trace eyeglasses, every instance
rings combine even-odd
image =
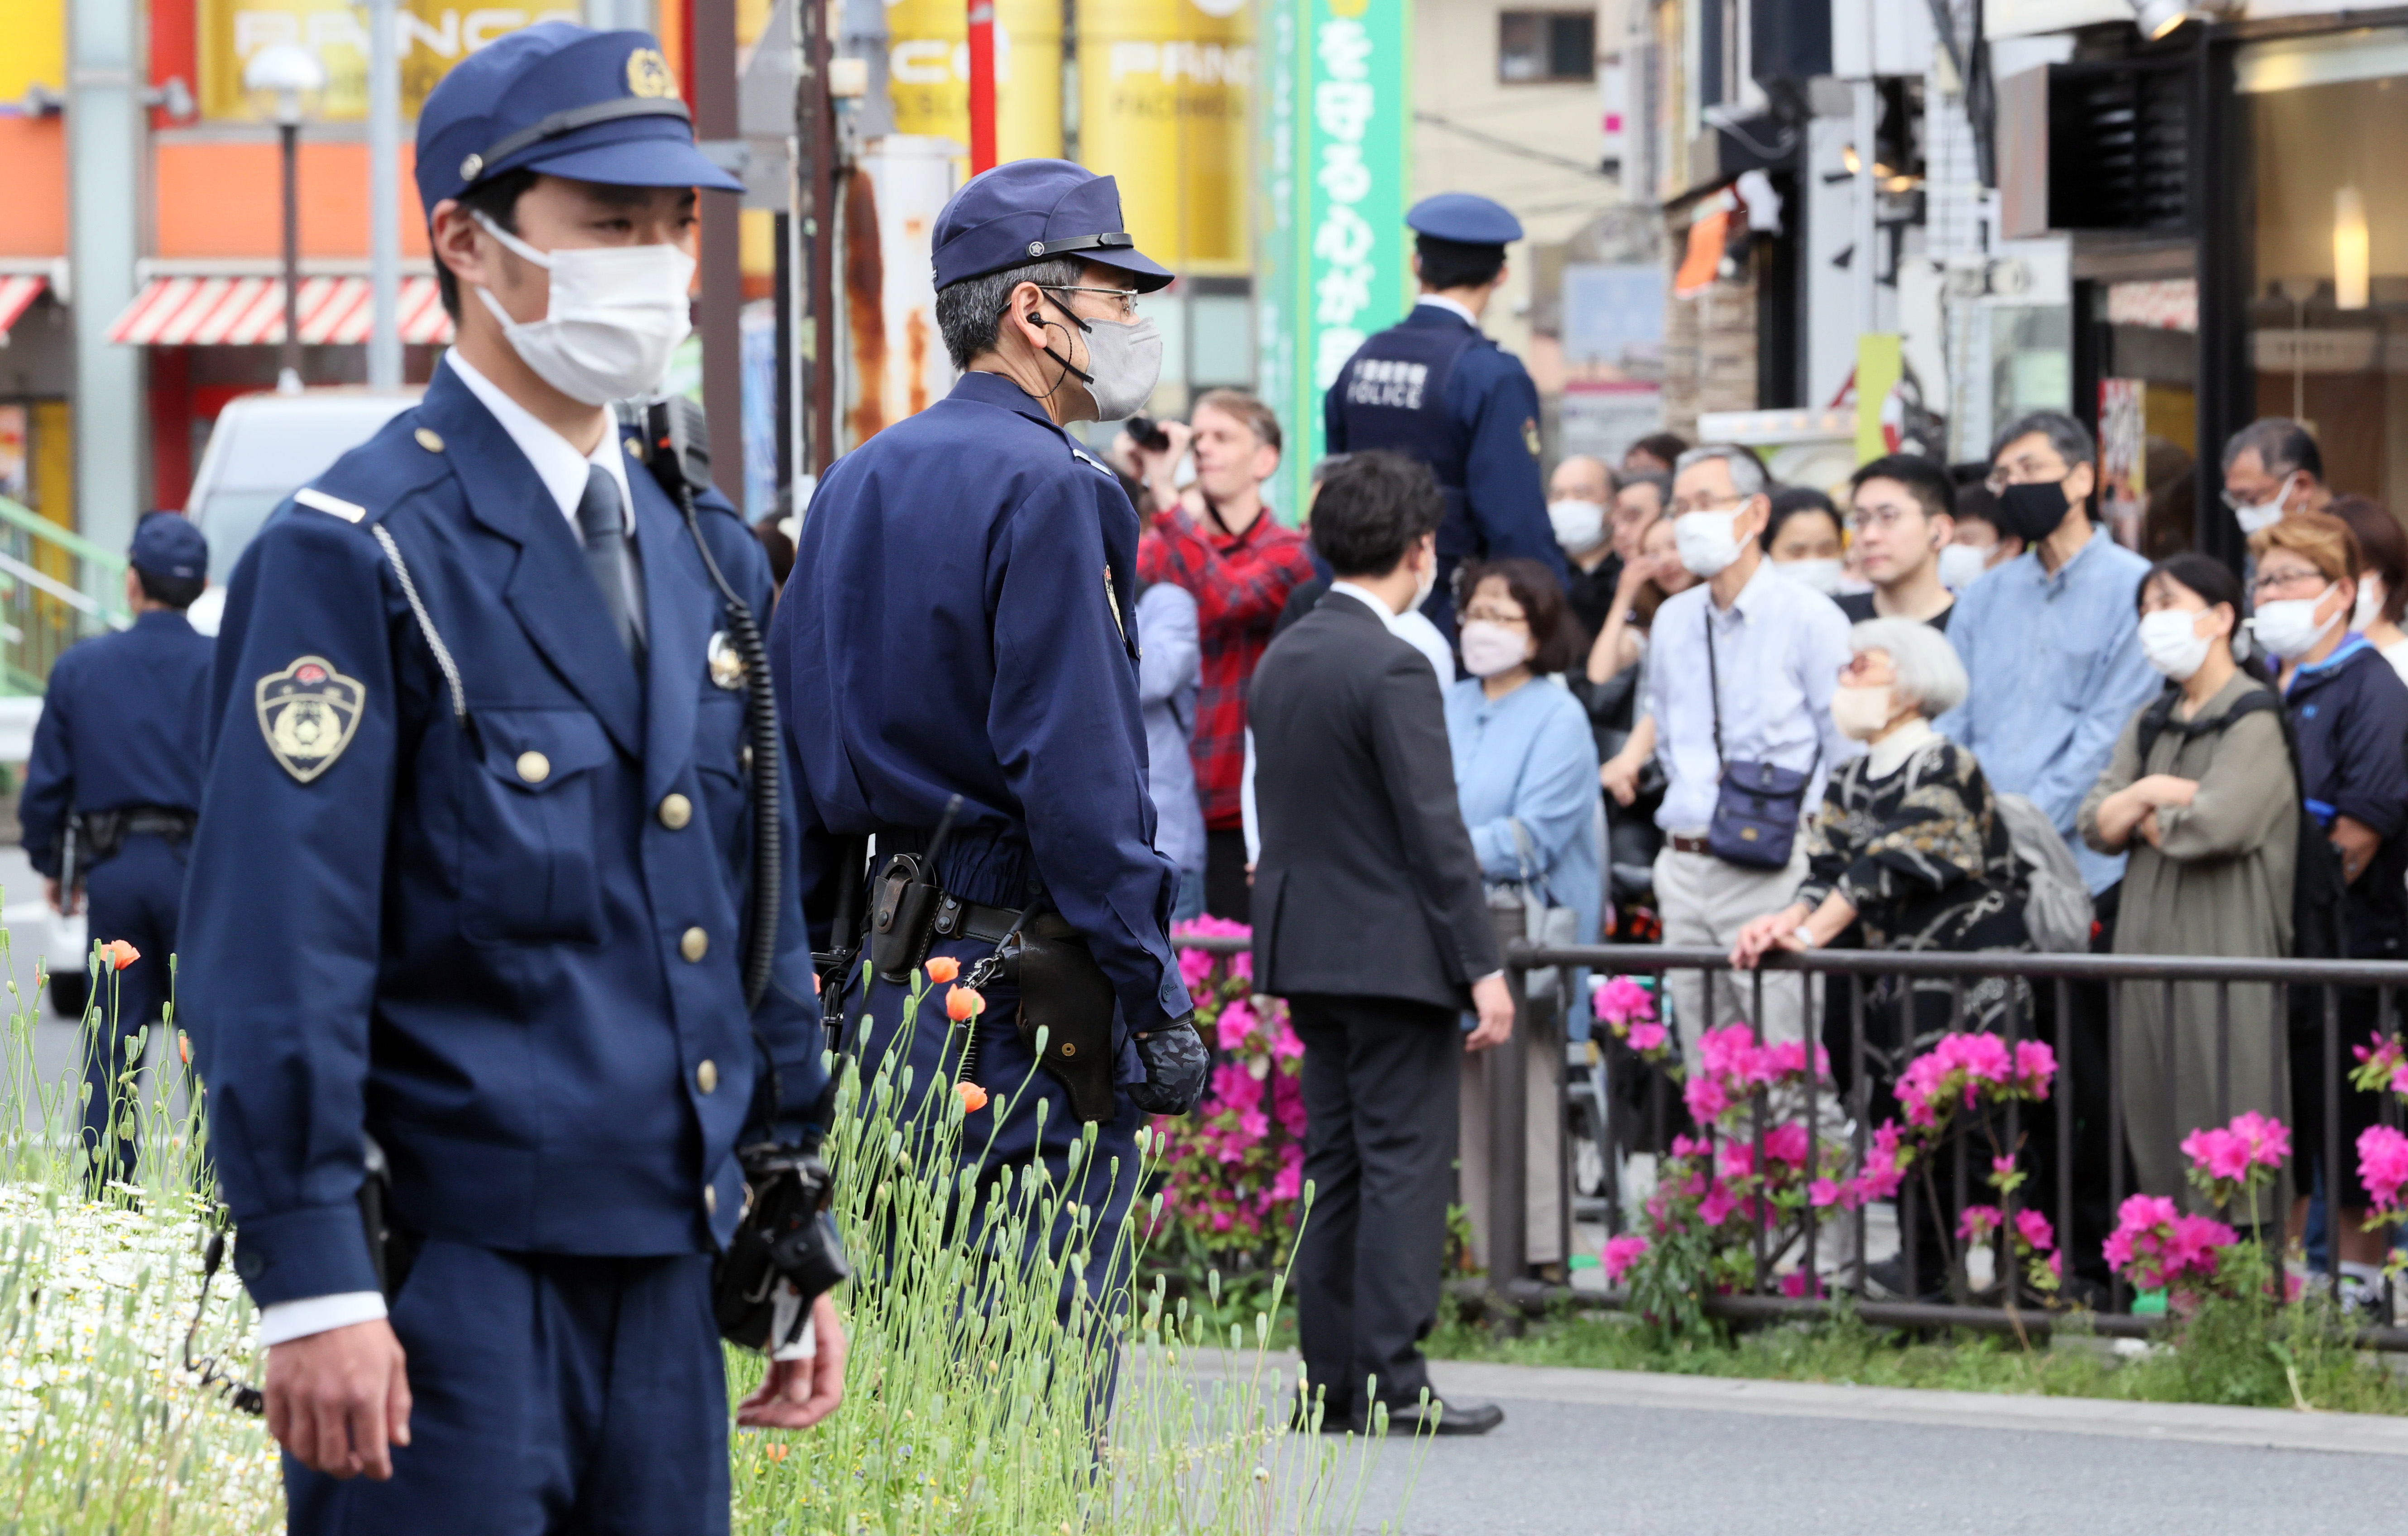
[[[1046,286],[1043,291],[1054,294],[1077,294],[1082,293],[1106,295],[1117,301],[1116,307],[1120,319],[1130,320],[1137,318],[1140,312],[1138,290],[1097,286],[1067,285],[1063,286]]]
[[[1464,610],[1463,617],[1466,621],[1484,621],[1515,627],[1527,627],[1527,617],[1518,609],[1510,610],[1487,605],[1476,605]]]
[[[2253,597],[2277,588],[2312,581],[2320,582],[2325,581],[2323,573],[2315,568],[2294,568],[2279,571],[2261,571],[2251,584],[2250,590]]]
[[[2229,489],[2219,493],[2219,498],[2227,508],[2236,512],[2255,510],[2264,507],[2282,505],[2288,496],[2293,477],[2287,476],[2276,483],[2272,495],[2263,501],[2241,495]]]
[[[1994,495],[2000,495],[2011,485],[2021,483],[2037,483],[2061,481],[2070,475],[2071,470],[2041,465],[2035,461],[2024,460],[1996,467],[1984,479],[1985,487]]]
[[[1899,524],[1910,513],[1909,509],[1894,508],[1874,508],[1852,512],[1846,521],[1846,525],[1852,532],[1870,529],[1888,530]]]

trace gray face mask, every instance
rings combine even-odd
[[[1047,353],[1087,386],[1096,402],[1097,420],[1120,421],[1138,412],[1148,401],[1159,380],[1164,340],[1151,318],[1126,324],[1085,320],[1057,302],[1057,306],[1085,336],[1089,356],[1087,371],[1080,369],[1048,347]]]

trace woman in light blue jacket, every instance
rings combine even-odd
[[[1553,573],[1534,560],[1511,558],[1468,567],[1463,575],[1460,647],[1466,677],[1445,691],[1445,712],[1460,808],[1484,876],[1493,889],[1517,883],[1529,897],[1576,912],[1572,942],[1595,942],[1602,902],[1602,818],[1597,751],[1586,711],[1554,677],[1575,665],[1587,644]],[[1589,1026],[1584,973],[1569,975],[1562,1026],[1534,1031],[1530,1043],[1526,1251],[1532,1267],[1557,1265],[1567,1257],[1559,1141],[1563,1039],[1585,1040]],[[1478,1256],[1485,1263],[1488,1053],[1467,1062],[1461,1105],[1463,1188],[1472,1215]]]

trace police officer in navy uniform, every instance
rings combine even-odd
[[[418,126],[416,177],[456,341],[421,401],[277,510],[232,576],[209,697],[212,753],[194,859],[183,985],[241,1277],[262,1309],[268,1425],[283,1447],[293,1531],[724,1533],[729,1523],[726,1400],[710,1274],[746,1202],[738,1145],[809,1142],[826,1078],[807,938],[798,920],[781,926],[774,983],[748,1015],[739,967],[750,859],[742,696],[710,660],[724,612],[681,514],[615,427],[609,402],[652,392],[687,325],[695,188],[738,190],[701,152],[653,38],[547,22],[468,54],[427,98]],[[816,1360],[779,1362],[740,1419],[798,1426],[834,1407],[841,1349],[824,1297]],[[724,500],[709,495],[698,521],[715,562],[758,614],[773,597],[761,548]],[[388,1300],[356,1206],[369,1137],[391,1166]]]
[[[807,904],[823,917],[863,869],[837,849],[872,835],[880,861],[925,854],[953,796],[962,806],[927,877],[935,916],[926,931],[895,937],[912,952],[955,958],[967,973],[994,954],[1016,921],[1090,957],[1102,1007],[1091,1056],[1109,1052],[1084,1098],[1053,1068],[1084,1068],[1057,1059],[1068,1030],[1051,1031],[1043,1072],[1013,1024],[1024,999],[1005,981],[989,980],[969,1064],[947,1054],[941,988],[901,1040],[906,983],[883,979],[852,990],[849,1044],[869,1069],[903,1055],[924,1093],[961,1075],[1008,1102],[973,1111],[960,1144],[993,1170],[1042,1158],[1058,1176],[1090,1124],[1097,1141],[1073,1193],[1094,1213],[1096,1252],[1110,1252],[1135,1189],[1136,1134],[1148,1112],[1184,1113],[1201,1091],[1206,1060],[1168,933],[1180,871],[1154,845],[1155,824],[1138,695],[1137,514],[1115,477],[1064,429],[1067,422],[1123,418],[1140,409],[1156,382],[1162,342],[1138,301],[1171,280],[1124,232],[1115,181],[1062,160],[1010,162],[968,181],[942,209],[933,234],[939,325],[961,378],[946,399],[884,430],[832,465],[810,506],[770,643],[781,710],[802,778]],[[1114,1305],[1121,1275],[1097,1263],[1084,1270],[1088,1296]]]
[[[1437,585],[1422,609],[1446,634],[1454,633],[1453,573],[1464,562],[1514,556],[1537,559],[1569,581],[1568,567],[1550,524],[1540,469],[1539,402],[1535,385],[1521,362],[1481,333],[1480,319],[1505,279],[1505,245],[1524,237],[1520,224],[1503,206],[1473,194],[1449,193],[1423,199],[1406,216],[1417,237],[1413,266],[1422,293],[1405,320],[1368,339],[1346,364],[1324,399],[1326,446],[1331,454],[1380,449],[1398,451],[1430,465],[1447,503],[1438,538]]]
[[[187,620],[185,611],[207,586],[208,543],[198,529],[179,514],[153,511],[138,523],[129,553],[124,595],[135,618],[131,628],[79,643],[60,655],[53,667],[20,803],[24,847],[57,912],[73,914],[78,883],[89,897],[89,936],[94,942],[127,941],[140,956],[117,975],[113,1015],[107,977],[93,1001],[102,1011],[87,1063],[82,1137],[95,1180],[132,1173],[135,1151],[131,1138],[108,1136],[120,1096],[115,1092],[134,1035],[161,1019],[169,997],[169,957],[177,946],[185,863],[201,793],[206,692],[213,647]]]

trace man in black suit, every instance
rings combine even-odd
[[[1513,1023],[1475,856],[1460,813],[1440,692],[1428,660],[1391,630],[1430,590],[1443,502],[1427,467],[1398,453],[1376,452],[1352,455],[1325,480],[1312,515],[1312,544],[1337,576],[1326,596],[1268,648],[1251,685],[1261,848],[1253,891],[1254,973],[1265,991],[1286,998],[1306,1049],[1303,1084],[1309,1125],[1304,1175],[1316,1191],[1298,1242],[1295,1270],[1307,1392],[1321,1390],[1326,1428],[1365,1424],[1377,1401],[1400,1433],[1417,1428],[1429,1377],[1418,1344],[1436,1322],[1456,1136],[1461,1055],[1505,1041]],[[1428,1398],[1437,1433],[1485,1433],[1503,1418],[1494,1404],[1447,1403]],[[1469,1005],[1479,1024],[1467,1038],[1457,1020]]]

